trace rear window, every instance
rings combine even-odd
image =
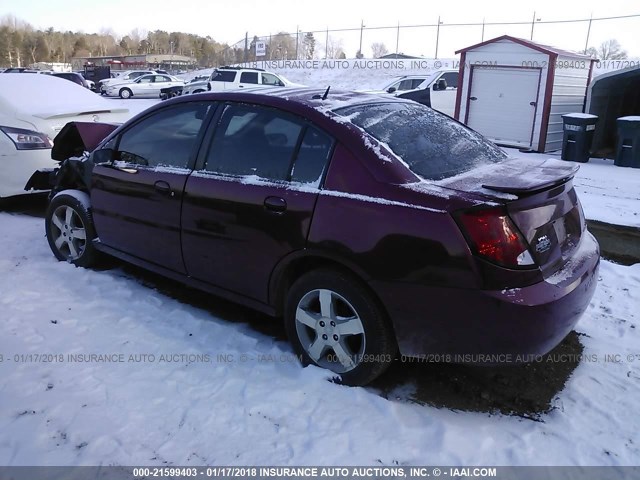
[[[448,117],[423,105],[415,103],[383,103],[348,107],[335,110],[336,114],[348,117],[351,122],[364,130],[379,141],[384,143],[409,166],[413,172],[425,179],[438,180],[450,177],[487,164],[499,162],[508,157],[501,149],[480,135]]]

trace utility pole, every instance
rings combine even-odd
[[[530,38],[531,42],[533,40],[534,26],[536,21],[540,22],[541,18],[536,18],[536,12],[534,11],[532,19],[531,32]]]
[[[482,27],[482,31],[481,42],[484,42],[485,26],[485,18],[483,17]]]
[[[245,39],[244,56],[244,62],[247,63],[248,61],[248,30],[245,35]]]
[[[400,22],[398,21],[397,31],[396,46],[396,56],[398,55],[399,51],[399,45],[400,27]]]
[[[296,57],[296,61],[298,58],[298,54],[299,36],[299,25],[297,25],[296,28],[296,52],[295,50]]]
[[[362,54],[362,46],[363,34],[363,30],[365,26],[363,22],[363,20],[361,20],[360,39],[359,45],[359,49],[358,51],[361,56]]]
[[[329,41],[329,27],[327,26],[326,34],[325,49],[325,61],[328,57]]]
[[[592,23],[592,18],[593,14],[591,13],[589,21],[587,34],[586,39],[584,52],[585,54],[587,53],[589,40],[591,27]]]
[[[437,28],[437,33],[435,51],[435,59],[439,58],[438,57],[439,36],[440,26],[443,22],[441,20],[439,15],[438,19]]]

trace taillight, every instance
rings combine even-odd
[[[23,129],[8,127],[4,126],[0,126],[0,130],[13,142],[17,150],[49,149],[53,147],[50,139],[46,134],[34,131]]]
[[[524,239],[503,208],[476,209],[463,212],[457,216],[458,222],[461,226],[473,253],[501,266],[512,267],[521,267],[534,266],[535,264]]]

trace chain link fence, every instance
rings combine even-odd
[[[214,66],[261,61],[302,60],[393,57],[400,58],[406,53],[413,57],[428,57],[438,59],[443,53],[450,58],[454,50],[498,36],[506,34],[546,44],[553,44],[551,40],[562,28],[563,38],[570,39],[574,50],[584,52],[590,47],[590,40],[595,30],[611,32],[610,37],[615,37],[620,28],[640,31],[640,14],[618,16],[596,17],[562,20],[543,20],[534,14],[530,21],[448,23],[440,18],[434,23],[429,24],[378,26],[368,26],[361,22],[359,26],[351,28],[315,30],[307,31],[301,30],[265,35],[252,35],[248,33],[241,39],[225,48],[215,56]],[[470,43],[460,45],[460,38],[474,38]]]

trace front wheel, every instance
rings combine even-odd
[[[77,266],[88,267],[95,263],[97,252],[92,242],[96,237],[92,216],[90,210],[89,198],[86,193],[77,191],[67,193],[61,192],[53,198],[47,209],[45,217],[45,229],[48,242],[52,251],[58,260],[67,261]]]
[[[131,97],[132,95],[132,94],[131,90],[127,88],[124,88],[120,90],[119,94],[122,99],[127,99]]]
[[[323,269],[310,272],[295,282],[289,292],[285,309],[285,322],[288,336],[296,353],[301,356],[304,364],[313,364],[332,371],[339,375],[341,383],[349,385],[365,385],[383,373],[394,359],[397,349],[394,333],[385,314],[372,294],[356,279],[340,271]]]

